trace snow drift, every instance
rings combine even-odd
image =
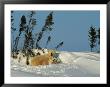
[[[44,65],[37,66],[33,66],[21,64],[12,58],[11,59],[11,76],[18,77],[26,77],[24,76],[29,77],[99,77],[100,75],[100,55],[99,53],[91,52],[72,52],[60,51],[62,52],[58,52],[58,57],[61,59],[62,63],[57,64],[53,64],[42,66]]]

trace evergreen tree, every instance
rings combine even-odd
[[[97,37],[95,28],[92,26],[91,25],[89,32],[89,36],[88,34],[90,43],[91,53],[93,50],[93,49],[96,45],[96,39]]]

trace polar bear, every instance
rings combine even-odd
[[[53,55],[53,53],[52,52],[48,52],[48,54],[40,55],[36,56],[32,58],[31,59],[31,65],[34,66],[41,65],[45,65],[52,64],[53,60],[52,61]]]

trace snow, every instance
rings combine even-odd
[[[74,52],[60,51],[59,54],[59,58],[61,59],[62,63],[58,64],[53,64],[42,66],[35,66],[25,65],[18,62],[14,59],[11,58],[11,76],[18,77],[99,77],[100,75],[100,55],[99,53],[91,52]]]
[[[48,52],[48,50],[43,48],[42,47],[43,50],[42,52],[42,50],[34,49],[31,50],[33,51],[35,55],[39,52],[42,56],[43,55],[43,51],[45,52],[46,55]]]

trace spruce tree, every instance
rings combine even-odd
[[[89,42],[91,50],[92,53],[93,49],[96,45],[96,41],[97,37],[95,28],[92,26],[91,25],[89,32],[89,36],[88,34],[89,38]]]

